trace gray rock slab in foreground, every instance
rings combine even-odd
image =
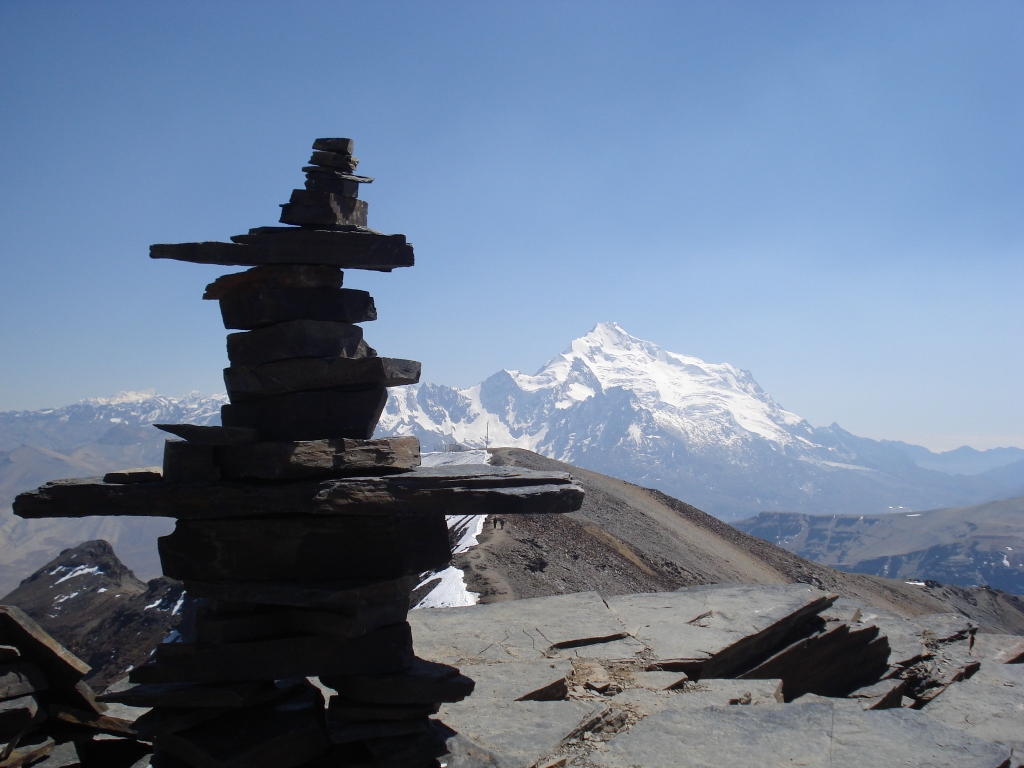
[[[422,658],[449,663],[504,662],[558,656],[566,657],[589,655],[583,652],[601,649],[605,644],[616,643],[616,658],[628,658],[643,650],[645,646],[629,637],[623,626],[596,592],[581,593],[458,608],[421,609],[410,613],[417,652]]]
[[[565,690],[564,680],[571,670],[571,661],[567,659],[544,659],[517,662],[490,664],[463,665],[459,670],[475,681],[476,685],[472,697],[460,705],[472,707],[483,699],[498,699],[513,701],[526,697],[542,700],[552,700],[564,698]]]
[[[494,514],[540,514],[572,512],[581,507],[584,490],[565,473],[536,471],[511,467],[468,466],[419,468],[404,473],[381,477],[355,477],[339,480],[301,481],[263,485],[233,482],[112,484],[93,478],[55,481],[18,496],[13,505],[15,514],[24,518],[81,517],[92,515],[160,516],[190,519],[312,514],[343,515]]]
[[[996,663],[1005,664],[1021,663],[1024,658],[1024,637],[1015,635],[995,634],[986,634],[978,633],[975,637],[974,645],[970,650],[970,656],[982,660],[990,660]]]
[[[667,710],[641,720],[627,732],[613,738],[604,749],[588,756],[591,764],[605,768],[722,768],[761,768],[779,766],[805,766],[809,768],[894,768],[902,765],[911,768],[998,768],[1009,764],[1010,748],[962,733],[935,720],[924,713],[908,710],[860,711],[832,706],[830,702],[821,701],[777,706],[748,706],[716,707],[700,710]]]
[[[444,760],[450,768],[478,768],[491,764],[499,768],[531,768],[540,759],[557,748],[570,734],[605,708],[603,704],[578,701],[506,701],[494,698],[481,700],[474,706],[466,706],[469,702],[442,706],[438,716],[441,721],[459,734],[459,738],[448,743],[452,754]]]
[[[1024,665],[986,663],[968,680],[952,684],[939,696],[927,705],[924,711],[930,716],[966,734],[1005,743],[1014,747],[1017,759],[1024,759]]]
[[[773,645],[781,642],[791,627],[829,606],[835,598],[812,587],[797,584],[772,586],[726,585],[687,588],[673,593],[657,593],[610,597],[607,603],[630,634],[650,648],[657,660],[674,660],[690,665],[704,677],[726,676],[765,655]]]

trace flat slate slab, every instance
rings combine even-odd
[[[367,441],[342,439],[330,440],[252,443],[247,445],[221,447],[215,453],[214,462],[220,469],[221,477],[227,479],[251,478],[275,480],[367,474],[385,474],[390,472],[407,471],[420,466],[421,460],[419,439],[412,437],[395,437]]]
[[[724,585],[685,588],[676,592],[608,597],[608,605],[631,635],[649,647],[657,660],[678,662],[682,668],[704,677],[726,677],[761,658],[784,639],[791,628],[829,606],[836,598],[809,586],[796,584],[767,586],[747,585]]]
[[[235,366],[224,369],[224,380],[232,402],[255,397],[282,394],[298,391],[331,388],[362,387],[373,385],[392,387],[419,383],[421,364],[417,361],[379,357],[350,358],[344,357],[322,358],[297,358],[250,366]]]
[[[554,750],[575,730],[604,709],[604,704],[578,701],[505,701],[498,699],[483,699],[474,706],[465,706],[475,700],[475,696],[461,705],[444,705],[437,716],[443,723],[459,734],[459,738],[449,741],[449,748],[453,753],[444,760],[450,768],[479,768],[490,765],[500,768],[531,768],[541,758]]]
[[[767,766],[805,766],[809,768],[863,768],[867,766],[953,768],[998,768],[1009,765],[1010,748],[957,731],[919,712],[906,710],[860,711],[820,701],[779,706],[744,706],[716,707],[700,710],[667,710],[643,719],[628,731],[612,739],[604,750],[589,755],[591,764],[605,768],[721,768],[763,768]]]
[[[220,242],[214,241],[177,244],[155,244],[150,246],[150,257],[156,259],[170,259],[194,263],[236,266],[257,266],[283,264],[301,264],[331,266],[346,269],[358,269],[385,271],[414,265],[413,246],[406,242],[404,235],[388,235],[365,231],[308,230],[294,227],[233,237],[233,242]]]
[[[970,650],[970,656],[984,660],[989,660],[1002,664],[1019,664],[1024,662],[1024,637],[1016,635],[978,633],[975,637],[973,645]]]
[[[596,591],[456,608],[421,609],[410,612],[409,621],[413,629],[417,654],[430,660],[454,664],[510,661],[586,655],[585,651],[616,643],[616,658],[631,658],[645,648],[630,636]]]
[[[460,666],[461,673],[473,679],[476,685],[473,695],[461,705],[472,707],[482,699],[500,699],[505,701],[526,700],[553,700],[563,697],[565,691],[564,680],[573,668],[570,659],[553,659],[543,658],[504,663],[465,665]],[[563,696],[558,696],[559,688]]]
[[[291,579],[302,581],[321,581],[368,578],[380,580],[444,569],[452,558],[448,531],[443,515],[407,516],[325,516],[303,519],[278,517],[245,519],[179,520],[173,533],[157,539],[163,575],[183,581],[230,582],[285,581]]]
[[[984,662],[980,669],[968,680],[952,684],[925,707],[924,712],[951,727],[970,735],[1004,743],[1014,747],[1017,757],[1024,757],[1024,665]]]
[[[218,582],[185,581],[186,592],[191,596],[231,602],[330,610],[346,610],[354,607],[406,600],[420,580],[418,575],[386,580],[329,581],[304,582],[300,581]]]
[[[466,465],[446,467],[422,467],[403,473],[379,477],[357,477],[335,480],[262,484],[222,481],[199,483],[154,482],[138,484],[105,483],[102,478],[58,480],[18,496],[13,505],[15,513],[22,518],[77,517],[96,515],[160,516],[190,519],[264,516],[325,515],[367,515],[376,516],[438,514],[460,515],[475,514],[549,514],[575,511],[581,507],[584,489],[566,473],[480,465]]]

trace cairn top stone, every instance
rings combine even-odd
[[[350,138],[317,138],[312,145],[312,149],[319,151],[327,151],[342,154],[352,154],[354,151],[354,140]]]

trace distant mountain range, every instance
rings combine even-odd
[[[161,575],[155,548],[155,538],[173,531],[173,521],[165,518],[99,518],[24,520],[14,517],[9,506],[17,494],[53,479],[99,475],[118,468],[160,465],[165,434],[150,425],[164,422],[219,423],[219,406],[228,400],[224,394],[210,397],[195,393],[179,398],[146,392],[122,393],[110,398],[92,398],[66,407],[36,411],[0,412],[0,592],[15,588],[19,581],[64,550],[91,539],[109,540],[125,563],[144,580]]]
[[[671,352],[632,336],[615,323],[601,323],[532,375],[502,370],[475,387],[459,389],[429,383],[393,389],[377,434],[418,435],[426,451],[454,442],[471,447],[518,447],[666,492],[726,520],[739,520],[769,509],[818,514],[875,514],[903,508],[915,510],[960,506],[1024,494],[1024,450],[1013,447],[980,452],[967,447],[940,454],[909,444],[856,437],[835,424],[818,429],[774,401],[745,370]],[[217,423],[225,395],[172,397],[146,392],[91,399],[60,408],[0,413],[0,510],[8,507],[16,494],[54,478],[97,475],[115,469],[160,464],[164,435],[150,425],[161,422]],[[144,580],[160,574],[150,541],[171,528],[171,520],[147,518],[21,521],[6,511],[0,515],[0,588],[9,588],[65,548],[98,537],[110,541],[128,566]]]
[[[967,507],[898,514],[820,516],[781,512],[762,512],[758,516],[732,524],[739,530],[766,540],[810,560],[844,571],[905,580],[930,580],[962,586],[985,585],[1011,594],[1024,595],[1024,498],[1019,497]]]
[[[454,441],[471,447],[504,446],[526,448],[557,459],[659,489],[728,521],[768,509],[822,514],[879,513],[901,509],[932,509],[1024,494],[1024,449],[1007,448],[981,452],[967,447],[941,455],[909,444],[856,437],[835,425],[816,428],[796,414],[784,409],[762,390],[750,373],[728,364],[710,364],[694,357],[670,352],[630,335],[615,323],[601,323],[532,375],[503,369],[475,387],[458,389],[426,383],[393,391],[379,428],[382,433],[417,435],[427,448]]]

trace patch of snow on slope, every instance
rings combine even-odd
[[[84,565],[79,565],[56,581],[53,586],[59,584],[72,578],[89,574],[97,574],[101,572],[98,566],[88,567]]]
[[[414,609],[427,608],[456,607],[463,607],[477,604],[479,595],[468,590],[466,586],[463,573],[460,569],[450,566],[444,570],[432,575],[418,586],[420,586],[435,579],[440,579],[440,583],[414,607]]]
[[[413,608],[454,607],[476,605],[479,595],[467,589],[462,571],[454,566],[450,566],[442,571],[431,574],[417,586],[422,586],[437,578],[441,581]],[[462,553],[478,543],[477,538],[482,531],[486,515],[464,515],[462,516],[445,516],[448,527],[458,538],[452,554]],[[426,452],[421,455],[422,466],[451,466],[488,464],[489,455],[486,450],[471,450],[458,452]]]
[[[439,452],[425,452],[421,454],[421,465],[425,467],[489,464],[489,453],[485,450],[467,450],[465,451]]]

